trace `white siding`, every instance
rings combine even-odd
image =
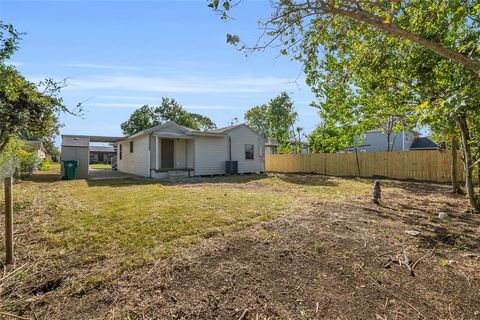
[[[387,151],[387,134],[382,131],[372,131],[364,134],[363,138],[361,141],[361,147],[359,147],[359,151],[364,152],[380,152]],[[403,137],[403,131],[399,133],[392,133],[390,136],[390,143],[394,145],[392,147],[393,151],[403,151],[403,143],[404,135]],[[409,150],[411,143],[406,141],[405,144],[405,150]]]
[[[149,135],[145,135],[133,139],[134,144],[133,149],[133,153],[130,153],[130,140],[123,141],[118,145],[117,165],[119,171],[133,174],[146,177],[149,177]],[[122,145],[122,159],[120,159],[120,144]]]
[[[231,143],[232,161],[238,161],[238,173],[245,173],[264,172],[264,144],[262,138],[245,126],[239,126],[228,133],[231,138]],[[245,144],[254,144],[254,160],[249,160],[245,159]]]
[[[174,153],[175,168],[186,168],[186,163],[187,157],[186,153],[187,151],[186,144],[186,140],[184,139],[175,139],[174,142]]]
[[[176,168],[193,168],[193,139],[182,139],[174,138],[175,144],[174,148],[175,152],[175,157],[174,159]],[[150,158],[151,160],[150,165],[150,169],[155,170],[156,162],[156,145],[155,136],[152,135],[151,139],[151,154]],[[158,157],[159,161],[159,168],[161,168],[161,150],[159,151]],[[162,138],[158,138],[158,143],[159,149],[161,149],[161,143]]]
[[[206,175],[225,174],[225,161],[227,161],[229,156],[228,149],[228,137],[204,137],[196,136],[194,143],[195,175]]]
[[[188,154],[187,159],[187,167],[190,168],[194,168],[194,140],[187,140],[187,150]]]

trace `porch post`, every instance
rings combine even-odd
[[[155,141],[156,145],[155,152],[155,167],[157,171],[159,168],[159,147],[158,136],[155,136]]]

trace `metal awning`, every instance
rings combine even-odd
[[[80,135],[62,135],[62,140],[71,140],[77,138],[76,140],[83,140],[88,139],[89,142],[97,142],[112,143],[125,139],[125,137],[120,137],[104,136],[100,136]]]

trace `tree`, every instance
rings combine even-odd
[[[120,126],[124,135],[131,135],[149,128],[160,124],[160,120],[156,116],[153,108],[147,105],[145,105],[140,108],[135,110],[127,121],[123,122]]]
[[[315,127],[312,133],[308,135],[309,148],[311,153],[333,153],[339,151],[344,150],[348,147],[353,143],[352,139],[349,139],[349,136],[343,133],[341,127],[330,126],[324,121]]]
[[[261,50],[277,41],[285,47],[280,53],[286,54],[289,49],[304,41],[308,38],[308,34],[320,34],[333,27],[339,18],[353,22],[361,28],[366,26],[398,38],[410,41],[442,57],[451,60],[480,76],[480,53],[476,49],[477,43],[474,38],[460,47],[455,40],[466,35],[461,32],[466,29],[478,29],[480,22],[478,15],[480,11],[480,5],[477,0],[454,1],[416,0],[405,1],[399,0],[383,1],[361,0],[283,0],[276,2],[272,2],[273,12],[270,18],[263,22],[264,33],[268,38],[262,43],[258,43],[253,49],[243,44],[242,49],[248,49]],[[222,13],[222,18],[226,18],[228,12],[232,6],[231,0],[225,0],[220,8],[219,0],[211,0],[209,6]],[[434,34],[443,28],[452,30],[457,37],[439,38]],[[227,34],[227,41],[234,44],[238,43],[241,39],[236,35]]]
[[[0,122],[0,153],[4,151],[10,141],[15,138],[23,134],[30,136],[49,137],[57,131],[58,127],[58,120],[57,116],[59,112],[66,112],[74,114],[74,111],[70,111],[63,103],[62,99],[59,96],[61,89],[66,86],[65,81],[57,82],[51,79],[44,80],[38,84],[31,83],[24,77],[12,66],[7,66],[5,62],[17,48],[20,34],[11,25],[0,23]],[[77,112],[80,112],[80,105],[78,105]]]
[[[151,107],[146,105],[134,111],[128,120],[121,124],[121,129],[125,135],[131,135],[154,126],[159,125],[167,121],[173,121],[179,125],[198,130],[203,130],[203,131],[216,128],[215,123],[208,117],[195,113],[190,113],[183,108],[176,100],[168,98],[162,98],[161,104],[157,107]]]
[[[294,103],[286,92],[282,92],[280,95],[270,100],[268,104],[254,107],[248,110],[244,116],[247,123],[251,127],[265,138],[271,137],[276,139],[279,144],[279,151],[282,153],[289,153],[298,150],[292,146],[292,141],[295,141],[298,136],[295,126],[298,116],[294,109]]]
[[[414,111],[409,113],[419,118],[420,124],[433,125],[438,118],[451,117],[455,122],[461,136],[467,190],[470,203],[475,210],[480,211],[480,203],[472,184],[473,148],[477,146],[478,138],[475,130],[478,117],[480,58],[479,42],[480,36],[480,6],[476,0],[456,1],[418,0],[406,1],[397,0],[385,1],[350,0],[330,1],[306,1],[283,0],[274,4],[274,13],[264,24],[264,37],[254,47],[240,46],[244,50],[262,50],[270,46],[278,45],[282,54],[292,54],[294,59],[303,61],[308,83],[312,88],[319,88],[317,95],[325,99],[321,112],[330,113],[354,127],[360,126],[356,118],[358,105],[367,106],[360,98],[368,92],[376,77],[385,84],[381,91],[385,92],[396,87],[398,96],[391,94],[376,100],[383,102],[391,98],[404,100],[399,106]],[[318,83],[325,80],[341,84],[337,89],[330,84],[327,88]],[[367,102],[384,111],[384,105],[379,104],[367,95]],[[239,36],[227,35],[227,42],[239,44]],[[340,107],[336,107],[331,101],[341,97],[343,101]],[[214,8],[228,11],[231,6],[227,5],[222,9]]]
[[[200,114],[194,113],[190,113],[190,115],[196,124],[199,130],[204,131],[210,130],[216,128],[216,124],[209,118]]]
[[[402,119],[402,126],[409,126],[418,123],[432,127],[440,125],[439,119],[452,118],[461,135],[467,191],[471,205],[478,211],[480,205],[472,183],[472,166],[474,162],[471,149],[479,139],[473,131],[479,111],[480,92],[477,83],[477,76],[462,66],[441,57],[424,48],[413,45],[409,42],[372,30],[366,29],[361,32],[344,30],[357,30],[358,26],[348,21],[338,20],[337,24],[319,37],[312,34],[311,41],[302,48],[302,57],[307,75],[307,82],[319,98],[318,106],[324,118],[333,119],[330,123],[367,128],[376,121],[387,118]],[[458,45],[462,47],[462,39],[478,38],[477,30],[473,30],[471,35],[458,39]],[[318,57],[319,44],[326,53],[325,58]],[[448,38],[451,34],[447,31],[438,36]]]
[[[280,95],[270,100],[267,116],[267,127],[269,131],[269,136],[273,137],[280,143],[279,150],[285,149],[284,153],[288,151],[292,141],[295,139],[295,132],[294,127],[296,120],[297,122],[298,115],[294,110],[293,102],[286,92],[282,92]]]
[[[264,104],[252,108],[247,111],[244,116],[246,123],[253,129],[258,133],[266,140],[269,136],[269,130],[267,126],[267,117],[269,106]]]

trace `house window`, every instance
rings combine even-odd
[[[130,153],[133,153],[134,152],[133,141],[130,141]]]
[[[252,144],[245,144],[245,159],[248,160],[253,160],[254,158],[254,145]]]
[[[119,159],[122,160],[122,144],[120,144],[119,149]]]

